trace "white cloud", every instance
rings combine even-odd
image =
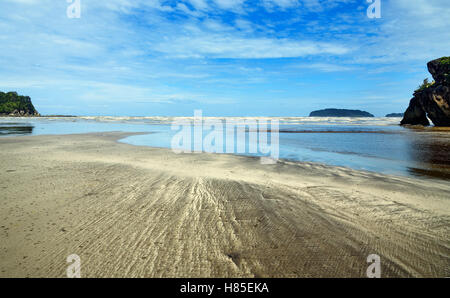
[[[298,65],[294,67],[301,68],[317,70],[323,72],[339,72],[352,71],[357,69],[355,67],[328,63],[311,63],[313,64],[308,64]]]
[[[228,10],[241,13],[243,12],[243,5],[246,0],[214,0],[215,3],[217,7],[218,7],[221,9]]]
[[[188,0],[189,3],[195,8],[199,10],[206,10],[209,6],[206,0]]]
[[[285,9],[294,7],[299,6],[299,4],[298,0],[262,0],[263,6],[269,11],[271,11],[277,9]]]
[[[4,1],[10,2],[22,4],[34,4],[38,3],[39,0],[6,0]]]
[[[80,89],[71,93],[73,98],[63,99],[55,95],[54,100],[77,101],[134,100],[164,102],[179,100],[206,99],[217,90],[204,90],[212,85],[227,98],[231,86],[247,90],[247,84],[266,84],[276,79],[288,81],[294,67],[300,67],[309,72],[341,72],[364,69],[365,65],[350,67],[349,64],[374,64],[367,74],[406,70],[397,67],[398,63],[422,65],[426,72],[424,62],[436,57],[449,54],[450,42],[450,10],[447,0],[409,0],[383,1],[381,20],[370,20],[365,16],[366,1],[361,3],[362,9],[341,11],[332,9],[341,4],[361,2],[357,0],[262,0],[258,1],[230,0],[190,0],[171,2],[160,0],[82,0],[82,19],[74,20],[66,18],[67,2],[50,0],[0,0],[0,41],[0,87],[4,89],[19,88],[34,90],[57,90],[72,84]],[[298,58],[278,61],[264,61],[272,58]],[[239,59],[235,61],[210,60],[216,58]],[[291,82],[279,88],[290,88]],[[279,65],[283,72],[275,73]],[[260,14],[252,15],[257,9]],[[264,11],[265,6],[271,13]]]
[[[360,63],[393,63],[416,62],[423,63],[437,57],[448,55],[450,46],[450,7],[447,0],[418,0],[414,1],[404,0],[396,0],[398,1],[383,2],[382,11],[382,19],[378,21],[369,21],[368,25],[376,30],[372,36],[365,38],[360,42],[361,46],[360,55],[355,57],[355,62]]]
[[[299,41],[287,39],[261,38],[245,38],[233,35],[225,36],[222,34],[204,34],[200,36],[179,37],[171,38],[154,46],[152,49],[160,52],[169,57],[186,58],[228,58],[251,59],[274,58],[302,57],[312,55],[319,55],[323,54],[332,55],[343,55],[350,51],[349,47],[331,43],[308,41]]]

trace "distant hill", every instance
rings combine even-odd
[[[320,110],[311,112],[309,116],[312,117],[373,117],[375,116],[365,111],[357,110],[337,109],[323,109],[325,110]]]
[[[36,116],[40,116],[34,107],[31,101],[30,97],[18,95],[16,92],[7,92],[9,93],[0,92],[0,116],[12,116],[19,117]]]
[[[404,113],[391,113],[389,114],[388,114],[384,117],[403,117],[404,115]]]

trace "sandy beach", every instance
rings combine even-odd
[[[82,277],[366,277],[367,255],[378,254],[381,258],[382,277],[450,277],[450,185],[447,181],[390,176],[318,164],[281,161],[274,165],[261,165],[259,158],[209,154],[176,154],[167,149],[133,146],[116,141],[130,134],[117,132],[73,135],[8,137],[0,139],[0,277],[66,277],[66,257],[72,254],[80,255]]]

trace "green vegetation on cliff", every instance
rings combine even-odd
[[[419,92],[427,90],[432,87],[437,83],[439,84],[450,85],[450,57],[441,57],[443,58],[436,59],[428,63],[428,68],[434,79],[434,80],[430,82],[426,78],[421,85],[414,92]]]
[[[439,64],[444,65],[450,65],[450,57],[443,57],[438,59]]]
[[[423,83],[414,91],[417,92],[422,91],[426,89],[427,89],[435,84],[435,81],[429,82],[428,78],[424,79]]]
[[[37,116],[38,114],[31,101],[30,97],[18,95],[17,92],[7,92],[9,93],[0,92],[0,114],[7,115],[13,114],[15,116]]]

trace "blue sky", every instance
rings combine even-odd
[[[67,0],[1,0],[0,7],[0,91],[17,91],[30,96],[41,114],[168,116],[193,115],[194,109],[202,109],[205,116],[306,116],[312,110],[329,107],[363,109],[382,117],[385,113],[405,111],[414,90],[428,74],[426,64],[429,60],[450,54],[450,7],[447,0],[381,0],[381,19],[369,19],[365,13],[370,4],[363,0],[254,0],[188,0],[184,1],[142,0],[81,0],[81,19],[71,19],[66,16]]]

